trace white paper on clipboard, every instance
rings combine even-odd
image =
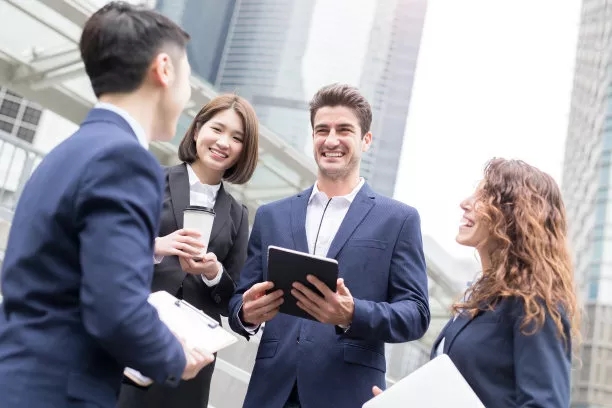
[[[233,334],[222,328],[218,322],[184,300],[180,300],[165,291],[158,291],[149,295],[148,302],[155,307],[160,318],[174,334],[183,339],[187,348],[201,350],[214,353],[236,342],[237,338]],[[127,367],[123,373],[138,385],[149,386],[153,381],[146,377],[136,370]]]

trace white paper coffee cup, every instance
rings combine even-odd
[[[184,228],[192,229],[198,231],[200,234],[199,240],[203,243],[202,254],[203,255],[207,253],[210,238],[215,215],[214,209],[200,206],[188,206],[183,213],[184,218],[183,223]]]

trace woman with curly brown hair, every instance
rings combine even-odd
[[[574,286],[572,265],[566,241],[566,215],[560,191],[552,177],[532,166],[517,160],[493,159],[486,167],[483,179],[473,195],[460,204],[464,212],[456,240],[459,244],[476,248],[482,264],[482,273],[466,292],[462,301],[452,305],[455,316],[445,327],[434,344],[432,357],[444,353],[448,355],[486,407],[539,407],[546,408],[569,407],[572,340],[576,343],[579,327],[579,313]]]

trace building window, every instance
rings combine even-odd
[[[19,111],[20,105],[21,104],[7,99],[5,99],[0,106],[0,114],[1,114],[10,118],[15,119],[17,118]]]
[[[42,108],[36,104],[25,99],[4,87],[0,87],[0,131],[20,139],[28,143],[33,142],[42,113]]]
[[[33,140],[35,135],[35,131],[24,127],[22,127],[18,129],[17,133],[17,137],[31,144]]]
[[[41,115],[42,111],[38,109],[28,106],[25,110],[22,117],[22,121],[37,126],[40,120]]]
[[[12,132],[13,128],[13,124],[11,123],[0,119],[0,130],[10,134]]]

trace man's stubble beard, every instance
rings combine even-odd
[[[353,156],[347,165],[342,168],[333,171],[329,171],[318,164],[318,168],[321,175],[330,180],[335,182],[344,178],[348,178],[349,176],[354,170],[359,168],[360,159],[356,158]]]

